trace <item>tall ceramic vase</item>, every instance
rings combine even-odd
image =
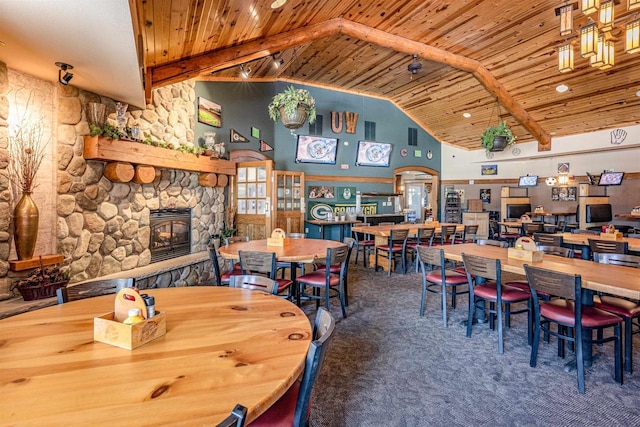
[[[29,259],[33,257],[37,238],[39,217],[39,211],[31,196],[31,192],[25,192],[16,206],[14,210],[14,238],[17,255],[19,260]]]

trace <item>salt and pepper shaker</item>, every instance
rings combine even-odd
[[[143,299],[147,310],[147,319],[151,318],[155,316],[155,297],[151,296],[147,294],[142,294],[140,295]]]

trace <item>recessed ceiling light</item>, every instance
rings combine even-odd
[[[275,0],[270,4],[271,9],[276,9],[281,7],[288,1],[286,0]]]
[[[636,96],[640,97],[640,90],[636,92]]]
[[[556,91],[560,93],[566,92],[569,88],[567,85],[563,84],[556,86]]]
[[[464,118],[469,118],[471,117],[471,113],[467,112],[465,112],[462,114]]]

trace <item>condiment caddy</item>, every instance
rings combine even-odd
[[[144,298],[135,289],[126,288],[119,291],[116,295],[114,307],[114,311],[94,318],[94,340],[122,348],[132,350],[166,334],[166,312],[155,312],[155,301],[150,299],[151,297]],[[125,320],[133,324],[125,324]]]

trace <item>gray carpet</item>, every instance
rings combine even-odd
[[[497,354],[497,334],[485,324],[475,325],[471,339],[466,337],[461,321],[467,318],[467,295],[459,297],[456,310],[449,309],[449,328],[443,328],[439,299],[430,293],[424,318],[419,317],[421,284],[419,274],[395,274],[378,273],[350,264],[350,302],[347,319],[342,319],[337,299],[332,299],[332,311],[338,322],[322,372],[316,383],[312,397],[311,426],[475,426],[482,425],[529,426],[533,425],[640,426],[640,341],[635,335],[635,374],[625,374],[623,386],[613,381],[613,343],[596,348],[601,357],[586,372],[586,395],[578,394],[575,371],[565,373],[564,366],[571,356],[564,360],[558,357],[556,341],[552,339],[550,344],[541,343],[537,369],[529,366],[530,349],[526,336],[526,315],[513,316],[511,329],[505,331],[505,354]],[[314,318],[315,303],[305,303],[305,310]]]

